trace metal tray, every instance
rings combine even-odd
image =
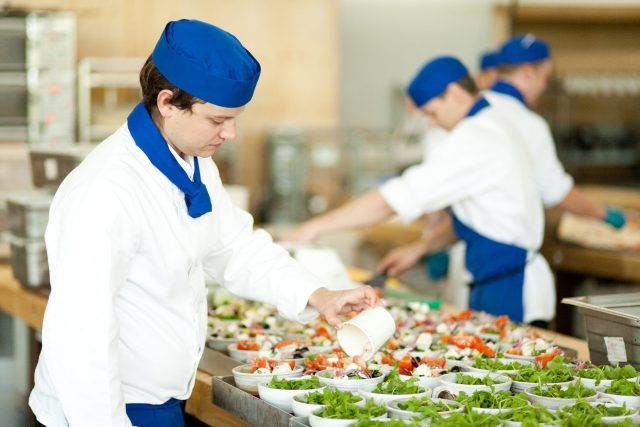
[[[53,197],[52,193],[27,191],[8,196],[6,199],[9,224],[9,230],[14,236],[31,239],[42,239],[48,222],[49,210]]]
[[[46,249],[44,238],[40,239],[24,239],[4,232],[0,237],[2,240],[9,243],[11,248],[10,261],[14,277],[24,286],[36,288],[49,285],[50,283]]]
[[[619,337],[624,340],[627,362],[640,367],[640,293],[627,293],[606,295],[588,296],[562,299],[563,303],[576,306],[584,318],[590,356],[590,360],[595,364],[608,363],[607,351],[604,337]]]
[[[233,376],[214,376],[212,380],[212,403],[250,424],[254,426],[285,427],[307,427],[308,425],[304,419],[299,417],[295,417],[291,414],[273,406],[261,399],[236,387]]]

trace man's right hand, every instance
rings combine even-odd
[[[424,255],[426,255],[428,248],[426,244],[423,240],[418,240],[418,241],[396,248],[389,252],[380,262],[377,267],[378,271],[385,272],[391,276],[397,276],[402,274],[417,264]]]

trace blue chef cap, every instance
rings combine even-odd
[[[500,53],[497,51],[487,51],[481,56],[480,65],[480,70],[484,71],[496,68],[500,65]]]
[[[407,92],[410,97],[416,106],[420,107],[424,105],[434,98],[442,94],[450,83],[456,82],[465,76],[469,75],[468,71],[461,61],[454,57],[450,56],[441,56],[428,61],[420,70],[407,87]]]
[[[548,44],[544,41],[537,38],[531,34],[515,36],[505,42],[500,51],[500,59],[502,64],[508,65],[512,65],[542,61],[550,57],[550,49]]]
[[[186,20],[172,21],[167,24],[152,54],[153,59],[158,69],[169,82],[192,95],[204,101],[218,106],[232,108],[243,106],[251,100],[260,75],[260,64],[242,44],[231,34],[215,26],[201,21]]]

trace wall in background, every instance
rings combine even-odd
[[[474,72],[477,67],[478,53],[493,46],[493,21],[494,5],[492,1],[463,0],[452,1],[442,0],[341,0],[340,29],[342,34],[340,58],[340,103],[342,124],[349,126],[363,126],[386,127],[391,126],[391,115],[392,87],[404,86],[426,59],[435,55],[456,53]]]
[[[258,195],[263,185],[264,159],[262,148],[268,127],[281,123],[321,126],[332,126],[338,123],[338,47],[339,39],[338,0],[225,0],[192,0],[186,1],[164,0],[19,0],[0,2],[0,6],[20,7],[30,9],[46,9],[71,10],[77,12],[78,44],[78,59],[89,56],[148,56],[168,19],[195,18],[213,23],[235,34],[262,64],[262,75],[252,102],[239,120],[239,163],[236,169],[237,183],[250,186],[252,196]],[[252,197],[252,205],[256,204],[258,197]]]

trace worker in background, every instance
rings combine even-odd
[[[452,225],[450,216],[445,209],[425,216],[425,227],[421,238],[409,244],[393,249],[379,263],[377,269],[392,276],[401,274],[413,266],[422,259],[425,259],[428,279],[437,280],[447,277],[448,285],[445,292],[447,301],[458,306],[466,306],[468,299],[468,293],[466,284],[468,280],[468,273],[464,266],[464,242],[459,241],[450,247],[445,247],[439,250],[435,250],[441,241],[448,242],[450,231]],[[485,52],[480,56],[479,71],[475,78],[476,85],[481,90],[489,89],[495,82],[498,76],[498,70],[500,63],[499,51],[491,50]],[[447,132],[429,122],[423,139],[424,151],[423,161],[428,161],[432,153],[446,137]]]
[[[625,214],[621,210],[592,201],[576,188],[572,177],[567,174],[558,158],[554,141],[549,125],[542,117],[529,108],[535,106],[546,89],[552,70],[552,60],[548,44],[532,35],[528,34],[515,36],[505,42],[500,51],[500,66],[498,79],[485,96],[515,126],[525,142],[533,162],[538,190],[546,207],[558,206],[572,213],[601,219],[617,229],[623,227],[626,221]]]
[[[485,90],[492,87],[498,77],[498,70],[500,63],[500,55],[498,51],[487,51],[481,55],[479,72],[476,76],[476,84],[480,90]]]
[[[181,20],[168,23],[140,74],[143,99],[131,112],[125,124],[103,142],[65,179],[54,197],[45,237],[51,276],[51,292],[44,318],[41,351],[29,404],[41,426],[103,426],[176,427],[184,425],[181,403],[191,395],[207,332],[205,272],[236,295],[275,305],[284,318],[306,322],[322,313],[333,326],[340,326],[339,313],[377,305],[376,293],[368,286],[346,291],[330,291],[297,264],[265,231],[254,231],[252,216],[233,206],[210,156],[227,140],[236,138],[236,120],[252,97],[261,71],[259,63],[233,35],[201,21]]]
[[[531,35],[519,35],[508,40],[501,48],[499,73],[498,78],[490,90],[484,93],[491,105],[500,110],[507,120],[517,129],[529,152],[533,165],[537,187],[543,203],[548,207],[558,206],[564,210],[578,215],[589,216],[601,219],[615,228],[622,228],[626,222],[626,216],[621,210],[592,201],[575,187],[572,177],[566,173],[557,155],[551,131],[547,122],[529,107],[536,105],[545,90],[552,70],[551,54],[547,43]],[[426,231],[420,239],[392,250],[383,258],[378,267],[382,271],[387,271],[392,275],[399,275],[412,267],[426,255],[440,251],[454,231],[452,225],[442,220],[439,227]]]
[[[534,180],[530,159],[517,133],[481,95],[463,64],[453,57],[438,57],[428,62],[409,84],[407,91],[414,103],[437,124],[451,132],[429,161],[409,168],[399,177],[391,179],[380,187],[334,210],[306,222],[288,236],[288,240],[309,241],[326,232],[373,225],[397,214],[407,223],[424,214],[450,207],[455,234],[449,240],[461,239],[466,242],[466,265],[473,277],[469,301],[470,308],[498,315],[506,314],[516,321],[534,322],[551,320],[555,310],[555,293],[552,274],[545,260],[538,252],[543,239],[544,213]]]

